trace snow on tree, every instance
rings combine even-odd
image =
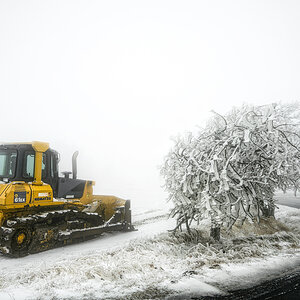
[[[259,222],[261,217],[274,216],[274,195],[275,189],[285,190],[292,188],[296,191],[300,189],[300,103],[293,104],[274,104],[262,106],[253,106],[245,105],[240,108],[233,108],[225,117],[215,113],[205,128],[200,130],[198,134],[187,134],[176,139],[174,146],[165,159],[161,172],[165,180],[165,187],[169,194],[169,199],[175,204],[170,216],[177,218],[177,225],[176,229],[185,224],[189,233],[192,221],[198,222],[205,218],[211,218],[211,236],[216,239],[220,239],[220,227],[230,229],[239,219],[242,223],[247,219]]]

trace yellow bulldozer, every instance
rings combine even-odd
[[[130,201],[113,196],[93,195],[93,189],[94,181],[77,179],[77,158],[78,152],[74,153],[72,159],[72,172],[62,172],[63,177],[59,177],[58,165],[60,157],[58,152],[50,148],[48,143],[40,142],[14,143],[0,145],[0,251],[5,255],[13,257],[19,257],[96,237],[105,232],[134,230],[131,219]]]

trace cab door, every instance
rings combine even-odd
[[[49,150],[45,152],[46,156],[45,161],[45,168],[46,168],[44,178],[42,175],[42,178],[43,182],[48,183],[51,187],[53,191],[53,197],[55,198],[57,197],[58,185],[58,155],[53,151]]]

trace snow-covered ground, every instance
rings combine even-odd
[[[18,259],[12,259],[0,256],[0,299],[145,299],[166,298],[173,295],[192,293],[205,295],[226,293],[227,290],[251,286],[265,279],[270,279],[300,268],[300,210],[279,205],[279,209],[276,213],[277,221],[266,223],[262,222],[261,226],[247,224],[241,228],[235,227],[233,233],[222,232],[222,244],[209,244],[207,223],[203,222],[198,229],[193,231],[194,237],[188,240],[184,232],[174,235],[168,232],[175,226],[174,220],[167,219],[167,210],[135,211],[134,221],[137,225],[138,231],[123,233],[106,234],[96,239],[83,243],[56,249]]]

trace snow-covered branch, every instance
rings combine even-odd
[[[178,136],[175,145],[165,159],[161,172],[164,177],[166,189],[169,193],[169,199],[174,202],[172,216],[177,218],[178,228],[183,224],[189,225],[192,221],[199,221],[210,216],[213,228],[219,228],[223,226],[230,228],[239,218],[242,222],[247,218],[253,220],[258,220],[263,216],[271,215],[274,210],[273,194],[276,188],[284,190],[292,187],[296,192],[300,187],[300,128],[299,124],[300,114],[299,103],[290,105],[274,104],[256,107],[244,105],[240,108],[234,108],[225,116],[216,113],[206,126],[196,135]]]

